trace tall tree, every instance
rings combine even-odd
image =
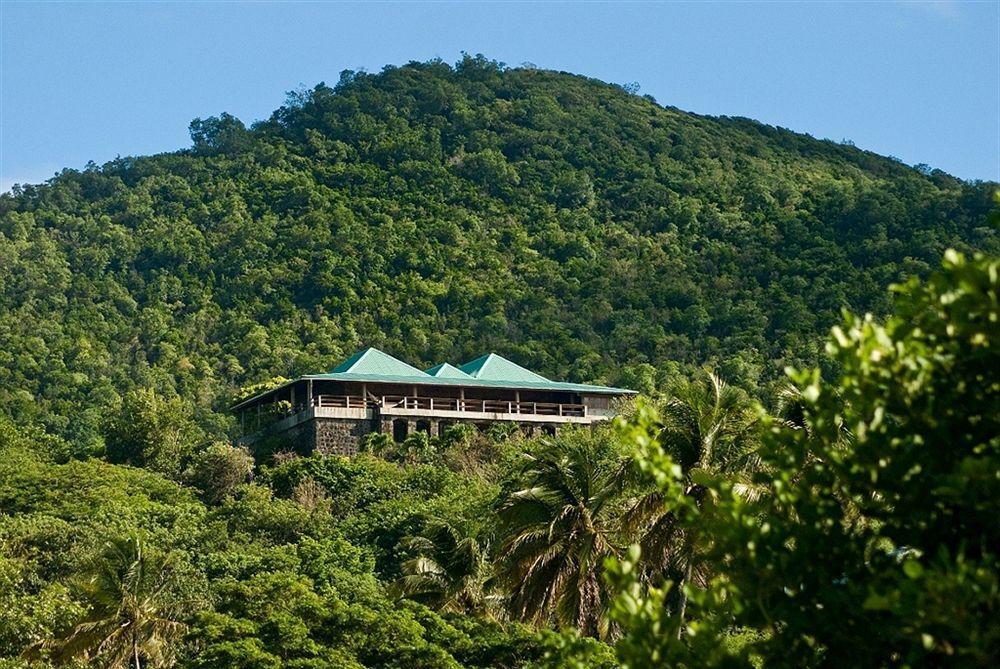
[[[754,405],[745,392],[728,384],[713,372],[706,372],[694,381],[683,381],[673,388],[668,399],[659,407],[660,419],[655,438],[660,447],[680,466],[684,483],[684,493],[700,506],[704,491],[699,482],[705,476],[727,476],[741,493],[750,498],[758,494],[759,487],[751,483],[752,474],[760,468],[759,447],[759,423]],[[694,537],[678,519],[661,491],[653,490],[643,494],[633,501],[624,516],[624,529],[642,549],[641,575],[648,581],[657,581],[666,576],[676,582],[674,612],[683,619],[687,600],[684,585],[695,579],[704,583],[708,572],[699,559],[699,548]],[[639,473],[631,468],[626,468],[627,475]]]
[[[217,442],[210,445],[194,455],[184,474],[184,479],[199,489],[206,502],[213,504],[220,503],[240,486],[251,480],[253,475],[254,461],[252,456],[245,447],[234,447],[229,444]]]
[[[83,584],[83,593],[90,606],[89,612],[64,639],[47,642],[33,650],[37,652],[48,647],[55,662],[64,663],[77,657],[96,662],[109,669],[116,669],[173,666],[175,658],[175,646],[186,629],[185,616],[193,610],[196,601],[180,594],[178,571],[171,556],[151,549],[137,536],[108,541],[89,578]]]
[[[525,455],[526,461],[518,479],[519,488],[508,496],[500,508],[500,541],[497,553],[496,582],[508,590],[511,612],[520,619],[544,622],[554,619],[560,625],[574,626],[587,636],[605,636],[608,631],[604,614],[607,604],[607,594],[603,576],[605,558],[618,553],[612,530],[612,502],[620,490],[612,461],[604,457],[586,440],[569,436],[546,444],[537,452]]]
[[[1000,384],[996,371],[1000,366],[1000,261],[987,257],[968,258],[948,251],[943,269],[923,284],[914,279],[897,288],[897,315],[881,326],[871,317],[847,316],[843,325],[834,329],[827,348],[840,371],[831,383],[815,369],[792,374],[800,391],[799,421],[772,420],[761,451],[770,471],[759,479],[774,493],[749,506],[723,476],[704,478],[712,503],[696,508],[684,493],[684,481],[677,463],[650,435],[650,420],[632,435],[641,438],[642,468],[674,504],[688,531],[711,537],[711,556],[723,567],[706,589],[691,590],[693,615],[686,624],[696,632],[680,642],[661,631],[682,623],[664,614],[665,589],[644,587],[633,579],[634,568],[612,569],[625,586],[614,615],[628,631],[618,649],[626,667],[646,667],[655,661],[677,666],[825,667],[840,663],[861,667],[994,667],[1000,654],[1000,629],[995,622],[1000,605]],[[735,652],[725,641],[734,625],[754,633],[755,642]]]
[[[444,521],[431,521],[420,535],[408,537],[402,542],[404,548],[415,556],[403,562],[401,566],[402,576],[396,581],[395,588],[400,595],[422,602],[439,611],[454,612],[472,612],[481,610],[485,601],[483,588],[486,569],[485,553],[476,538],[464,535],[456,528]]]
[[[176,397],[166,398],[147,388],[142,388],[127,392],[120,405],[110,412],[104,427],[104,436],[107,456],[110,461],[149,468],[169,476],[176,476],[179,472],[182,459],[203,436],[201,431],[180,399]]]

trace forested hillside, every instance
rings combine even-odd
[[[146,398],[112,414],[108,458],[75,459],[67,441],[0,416],[0,666],[4,669],[168,669],[574,669],[880,667],[996,667],[1000,651],[1000,558],[1000,438],[1000,359],[1000,261],[948,252],[942,269],[924,283],[914,280],[897,290],[896,314],[883,324],[848,314],[826,343],[839,368],[828,382],[815,369],[793,373],[771,415],[720,377],[704,371],[664,387],[659,402],[640,401],[613,424],[533,440],[499,422],[484,435],[470,425],[454,425],[440,437],[417,431],[400,444],[371,435],[357,458],[281,453],[255,461],[247,450],[224,443],[193,445],[191,419],[177,403]],[[178,470],[146,454],[187,445]],[[113,463],[120,449],[139,467]]]
[[[743,119],[707,118],[660,106],[623,88],[575,76],[466,58],[454,68],[439,62],[342,75],[337,86],[290,94],[286,105],[251,129],[227,114],[191,123],[192,148],[162,155],[122,159],[0,196],[0,669],[82,668],[277,669],[645,669],[649,667],[995,667],[1000,656],[999,441],[1000,243],[995,188]],[[323,370],[363,345],[379,346],[411,362],[461,361],[491,349],[554,378],[622,384],[646,393],[612,423],[528,439],[512,424],[452,425],[441,434],[368,435],[354,459],[234,445],[226,406],[238,389],[278,377]]]
[[[79,453],[100,452],[102,421],[127,391],[141,386],[184,403],[209,437],[229,429],[223,410],[234,388],[275,376],[322,370],[363,345],[378,345],[410,361],[462,360],[492,349],[556,379],[621,383],[644,390],[674,369],[713,361],[734,383],[767,383],[789,362],[816,362],[823,335],[845,307],[885,314],[890,306],[886,285],[935,266],[945,248],[998,250],[996,232],[985,224],[991,188],[744,119],[699,117],[584,77],[533,69],[507,69],[480,58],[467,58],[453,68],[440,62],[411,64],[374,74],[344,72],[337,84],[290,95],[286,105],[250,129],[229,115],[192,122],[193,148],[155,156],[122,158],[0,196],[0,408],[21,423],[37,421],[72,442]]]

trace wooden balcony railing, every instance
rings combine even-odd
[[[587,408],[584,404],[535,402],[449,398],[439,398],[408,396],[388,396],[364,398],[359,396],[319,395],[314,398],[314,405],[318,407],[343,408],[355,408],[359,409],[381,407],[387,409],[394,408],[433,411],[451,411],[481,413],[495,413],[551,416],[587,417]]]
[[[314,405],[318,407],[343,408],[369,408],[378,406],[377,402],[371,399],[367,400],[360,396],[323,395],[319,395],[314,398]]]

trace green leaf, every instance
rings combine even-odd
[[[924,569],[920,563],[912,559],[904,561],[903,568],[904,573],[911,579],[917,579],[921,578],[924,572]]]

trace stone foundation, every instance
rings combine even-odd
[[[332,419],[324,418],[311,421],[315,426],[314,433],[313,451],[326,455],[335,455],[352,456],[357,454],[362,438],[371,432],[377,430],[375,421],[365,420]]]
[[[274,435],[270,439],[276,440],[272,450],[282,450],[289,448],[300,455],[306,456],[316,453],[327,455],[353,456],[357,454],[363,437],[373,432],[388,434],[398,441],[419,431],[427,431],[431,437],[438,437],[443,426],[466,422],[459,420],[445,420],[404,417],[377,416],[372,420],[320,417],[307,420]],[[548,423],[540,424],[525,423],[518,425],[526,437],[555,433],[558,425]],[[487,429],[489,422],[469,422],[481,430]],[[399,435],[395,425],[400,422]],[[279,446],[278,442],[283,442],[286,446]]]
[[[285,441],[294,452],[304,456],[317,452],[326,455],[352,456],[357,454],[362,438],[369,433],[378,429],[377,421],[346,419],[324,418],[315,418],[301,423],[283,432],[274,435],[275,438]]]

